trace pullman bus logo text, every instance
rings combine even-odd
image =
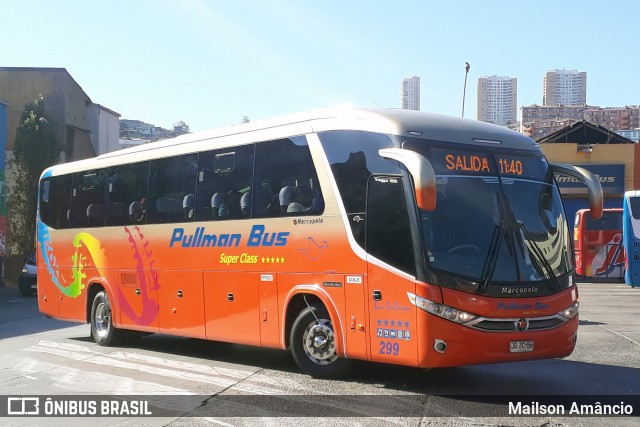
[[[228,234],[224,233],[220,234],[207,233],[206,227],[197,227],[193,234],[187,234],[184,228],[174,228],[169,244],[169,247],[179,246],[185,248],[220,247],[239,247],[244,237],[239,233]],[[252,227],[246,242],[246,247],[257,247],[286,246],[289,232],[267,232],[265,226],[257,224]]]

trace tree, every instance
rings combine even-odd
[[[38,196],[37,192],[38,182],[42,171],[57,162],[57,143],[53,124],[45,112],[44,99],[40,97],[32,103],[27,104],[20,118],[13,149],[13,163],[12,172],[13,184],[10,191],[8,204],[9,214],[8,238],[12,248],[16,250],[18,254],[26,254],[33,248],[35,241],[35,222]]]
[[[250,122],[250,118],[249,120],[248,116],[243,116],[241,123],[243,124],[248,123]]]

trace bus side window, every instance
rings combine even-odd
[[[69,216],[72,188],[72,179],[71,175],[64,175],[50,178],[42,183],[41,189],[40,212],[40,216],[42,221],[49,226],[55,229],[62,229],[69,228]]]
[[[146,205],[149,166],[147,161],[142,163],[132,164],[110,168],[107,189],[107,200],[106,225],[125,225],[139,223],[143,223]]]
[[[98,227],[104,225],[104,217],[105,207],[104,202],[105,198],[107,170],[102,168],[102,170],[83,172],[74,174],[73,179],[73,184],[71,206],[69,214],[70,227]]]
[[[300,136],[287,139],[264,142],[256,144],[256,175],[253,184],[261,190],[253,195],[252,204],[253,208],[252,217],[268,217],[310,215],[316,215],[321,214],[324,208],[324,202],[310,151],[305,137]]]
[[[252,206],[248,200],[251,195],[251,185],[253,166],[253,159],[254,145],[246,145],[225,149],[217,150],[201,153],[199,157],[197,172],[197,189],[195,195],[195,218],[200,221],[207,220],[217,220],[246,218]]]
[[[193,221],[194,215],[189,215],[189,195],[195,194],[197,170],[197,153],[176,157],[154,160],[150,164],[149,202],[148,211],[148,223],[159,223]]]

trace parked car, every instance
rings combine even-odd
[[[37,270],[36,263],[35,248],[26,259],[19,277],[18,284],[19,290],[22,295],[26,297],[31,295],[37,291]]]

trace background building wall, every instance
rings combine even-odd
[[[119,147],[119,128],[117,123],[119,115],[103,107],[99,111],[105,111],[104,118],[96,119],[91,127],[90,117],[93,103],[85,92],[64,68],[0,67],[0,99],[6,100],[6,132],[2,132],[6,146],[0,146],[2,160],[6,160],[5,184],[2,188],[8,194],[12,187],[12,151],[19,122],[26,105],[42,97],[49,121],[56,135],[60,162],[64,162],[94,157],[98,152],[94,147],[94,140],[97,147]],[[6,261],[5,278],[15,281],[27,254],[12,254]],[[106,142],[100,139],[103,135],[109,138]],[[12,243],[7,242],[7,253]],[[1,214],[2,206],[0,206],[0,228],[1,226]],[[100,127],[105,123],[106,129]]]
[[[0,96],[10,104],[7,116],[7,126],[8,130],[6,151],[12,150],[20,117],[26,105],[42,95],[47,113],[51,119],[51,123],[55,128],[59,145],[58,149],[63,152],[62,161],[75,160],[95,156],[88,133],[87,107],[92,101],[64,68],[20,68],[6,67],[0,69]]]
[[[555,143],[553,144],[540,144],[543,151],[549,162],[554,163],[565,163],[577,165],[582,164],[624,164],[625,168],[624,187],[624,191],[628,191],[636,189],[640,189],[640,170],[635,171],[636,157],[639,153],[639,148],[638,144],[598,144],[594,145],[591,152],[578,152],[576,144],[568,143]]]
[[[624,184],[623,188],[616,183],[602,182],[604,193],[604,208],[621,208],[623,192],[632,190],[640,189],[640,168],[635,167],[640,164],[640,144],[594,144],[591,152],[579,152],[575,143],[555,143],[545,144],[539,144],[550,163],[564,163],[576,165],[582,165],[593,172],[610,167],[610,169],[619,169],[621,164],[624,168]],[[560,183],[564,206],[570,222],[574,220],[575,212],[579,209],[588,208],[588,201],[585,187],[579,185],[580,191],[566,193]],[[615,191],[609,191],[612,186],[620,189]],[[600,178],[607,180],[612,177]]]
[[[7,142],[7,114],[8,104],[0,99],[0,257],[4,258],[7,254],[6,246],[7,244],[6,240],[7,230],[6,226],[7,222],[7,200],[5,174],[6,161],[5,156],[5,149]],[[3,280],[3,268],[0,266],[0,280]]]
[[[120,126],[119,121],[120,114],[106,108],[98,104],[91,104],[88,108],[89,122],[92,145],[97,156],[109,152],[123,148],[119,143]]]

